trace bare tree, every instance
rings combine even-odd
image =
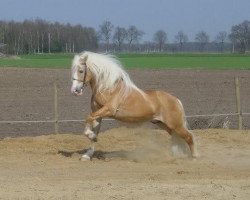
[[[160,52],[161,51],[164,49],[165,44],[167,41],[167,35],[165,31],[163,30],[158,30],[154,35],[154,40],[157,44]]]
[[[77,52],[81,51],[85,49],[94,50],[97,48],[97,33],[93,28],[83,27],[79,25],[74,26],[61,24],[57,22],[56,23],[52,23],[42,20],[38,19],[34,21],[32,20],[26,20],[23,22],[16,22],[12,21],[8,22],[2,21],[0,19],[0,43],[5,43],[6,45],[4,50],[8,54],[21,54],[29,53],[58,52]]]
[[[232,42],[237,44],[241,53],[245,53],[246,50],[248,45],[250,44],[250,21],[245,21],[240,24],[233,26],[232,26],[230,35],[229,36],[229,37]]]
[[[216,37],[215,36],[215,41],[219,43],[220,45],[220,51],[223,52],[224,50],[224,43],[227,37],[227,32],[225,31],[221,31],[221,33],[220,31]]]
[[[155,51],[155,43],[151,41],[147,41],[145,42],[141,45],[144,52],[151,52]]]
[[[106,52],[110,51],[109,50],[109,45],[112,33],[113,27],[114,27],[110,21],[105,21],[98,27],[100,28],[99,32],[100,36],[100,39],[104,41],[106,44]]]
[[[197,33],[195,39],[199,44],[199,49],[202,53],[203,52],[205,47],[209,41],[209,37],[205,31],[200,31],[202,32]]]
[[[121,51],[121,47],[124,42],[125,38],[126,40],[127,34],[127,30],[125,28],[121,27],[116,27],[113,38],[114,42],[118,45],[118,51]]]
[[[38,28],[38,34],[40,35],[39,42],[40,40],[40,44],[38,48],[38,49],[40,48],[39,52],[41,49],[41,53],[44,53],[44,49],[45,45],[44,40],[45,42],[45,37],[47,30],[47,23],[46,21],[41,19],[37,19],[36,21]]]
[[[0,23],[0,44],[4,41],[3,37],[4,39],[4,31],[2,25]]]
[[[187,44],[188,38],[188,36],[187,35],[182,32],[184,31],[179,31],[175,37],[176,42],[178,43],[180,47],[180,51],[184,50],[183,49],[183,46],[186,42]]]
[[[132,43],[137,42],[139,42],[142,37],[144,33],[143,31],[137,29],[136,26],[132,25],[127,29],[127,39],[129,47],[129,50],[131,50],[131,47]]]

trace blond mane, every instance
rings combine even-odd
[[[95,78],[97,87],[99,92],[106,91],[108,90],[111,91],[116,87],[119,80],[123,80],[124,86],[123,90],[124,90],[125,95],[133,88],[141,91],[133,82],[123,68],[122,64],[120,62],[115,56],[111,55],[101,54],[85,51],[75,56],[75,57],[72,64],[72,71],[75,71],[78,65],[79,65],[80,59],[87,58],[86,64],[88,68],[94,76]]]

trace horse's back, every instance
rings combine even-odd
[[[171,94],[167,92],[160,90],[146,90],[145,92],[151,100],[155,101],[156,102],[165,104],[169,104],[173,105],[177,103],[178,105],[180,100],[178,98]]]

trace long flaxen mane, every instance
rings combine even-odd
[[[94,76],[95,78],[97,87],[99,92],[106,91],[111,91],[116,87],[119,80],[122,80],[124,84],[122,91],[126,97],[132,88],[139,90],[140,90],[132,81],[129,76],[125,71],[123,68],[122,64],[120,62],[115,56],[111,55],[101,54],[90,52],[85,51],[75,56],[74,61],[73,59],[72,71],[76,70],[77,66],[79,65],[80,59],[83,59],[87,57],[86,64],[88,68]]]

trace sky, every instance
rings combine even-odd
[[[135,25],[139,29],[146,33],[143,37],[143,41],[152,41],[154,33],[160,29],[166,31],[169,42],[173,42],[177,32],[181,30],[188,35],[189,41],[193,41],[197,33],[201,31],[207,32],[212,42],[219,31],[225,31],[230,32],[231,27],[246,20],[250,20],[250,0],[0,0],[0,20],[8,20],[22,21],[26,19],[34,19],[38,18],[53,22],[57,21],[63,23],[70,23],[74,25],[79,24],[86,26],[92,27],[98,30],[99,26],[103,21],[108,20],[115,26],[127,27],[131,25]]]

